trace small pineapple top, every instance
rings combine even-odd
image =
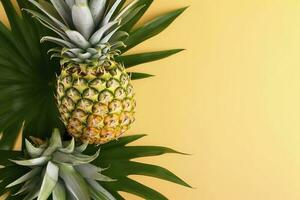
[[[105,169],[96,166],[91,163],[99,156],[99,150],[93,155],[89,155],[83,154],[88,145],[87,143],[77,146],[73,137],[71,141],[63,141],[61,137],[58,129],[55,128],[49,141],[44,142],[37,138],[32,138],[33,143],[25,139],[26,152],[27,158],[20,160],[10,160],[17,166],[27,167],[29,171],[19,178],[6,186],[6,189],[20,185],[20,189],[13,195],[20,199],[32,199],[45,200],[50,199],[51,195],[53,200],[58,200],[75,199],[80,200],[103,199],[116,200],[110,193],[101,186],[100,182],[106,182],[117,181],[102,174]]]
[[[121,53],[119,49],[125,46],[123,41],[128,37],[128,33],[121,30],[121,27],[132,19],[145,5],[137,5],[138,0],[134,0],[124,7],[120,9],[125,1],[119,0],[49,0],[52,2],[50,3],[44,0],[34,1],[36,0],[28,0],[39,9],[42,13],[37,12],[29,9],[25,9],[40,21],[43,25],[57,33],[60,38],[49,36],[43,37],[41,41],[49,41],[58,44],[59,47],[51,49],[52,57],[60,57],[62,64],[71,62],[76,63],[95,64],[101,64],[106,61]]]

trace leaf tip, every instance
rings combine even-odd
[[[174,11],[175,14],[176,12],[176,16],[177,16],[181,15],[184,11],[188,9],[190,6],[186,6],[181,8],[180,8]]]
[[[191,156],[191,154],[186,153],[173,150],[175,151],[173,153],[182,155],[187,156]]]
[[[186,49],[180,48],[181,49],[176,49],[175,52],[178,53],[184,51],[186,51]]]
[[[182,12],[183,12],[189,8],[191,6],[189,5],[190,6],[186,6],[182,8],[181,7]]]

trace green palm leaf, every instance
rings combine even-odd
[[[116,160],[118,161],[114,161],[110,162],[112,167],[109,170],[111,174],[117,174],[116,179],[124,177],[131,175],[140,175],[152,177],[164,180],[178,184],[183,186],[190,187],[188,184],[174,174],[168,170],[162,167],[148,164],[141,163],[130,161]],[[118,166],[122,166],[122,170],[120,172],[120,169],[116,167]]]
[[[153,76],[155,76],[150,74],[144,73],[130,72],[132,73],[129,73],[130,76],[132,80],[136,80],[148,78]]]
[[[151,156],[158,156],[171,153],[179,154],[184,155],[188,155],[169,148],[157,146],[127,146],[137,140],[144,137],[146,135],[135,135],[133,136],[129,136],[123,137],[116,141],[103,145],[100,157],[94,161],[94,164],[104,167],[109,166],[109,169],[102,173],[108,176],[118,180],[115,182],[105,182],[104,187],[111,193],[122,191],[127,192],[141,197],[147,199],[154,199],[161,200],[168,199],[158,192],[148,187],[129,178],[128,176],[133,175],[140,175],[152,177],[164,180],[178,184],[187,187],[191,187],[191,186],[171,172],[163,167],[131,161],[132,159]],[[91,152],[95,151],[94,147],[89,147],[87,151]],[[114,196],[119,200],[124,199]],[[120,170],[120,165],[122,167]]]
[[[180,15],[188,8],[186,7],[179,9],[166,14],[158,17],[142,26],[139,28],[131,32],[129,38],[125,41],[126,47],[123,51],[124,52],[125,52],[148,39],[153,37],[160,33],[164,30]]]
[[[14,8],[10,0],[0,0],[2,3],[10,23],[11,29],[10,29],[0,22],[0,73],[2,77],[0,81],[0,133],[2,133],[2,138],[0,141],[0,149],[11,149],[14,145],[20,129],[25,121],[24,133],[25,137],[32,136],[44,138],[49,136],[53,127],[63,127],[58,117],[57,109],[54,98],[56,74],[59,73],[59,64],[57,60],[50,60],[47,51],[53,47],[48,44],[40,44],[39,39],[45,35],[55,35],[25,13],[19,15]],[[191,187],[188,184],[171,172],[163,167],[131,161],[133,159],[142,157],[155,156],[171,153],[181,153],[168,148],[155,146],[126,146],[129,144],[145,136],[145,135],[132,136],[124,137],[119,140],[107,144],[102,147],[101,156],[93,162],[99,166],[107,167],[111,166],[104,174],[118,180],[119,181],[102,184],[118,200],[125,199],[117,192],[122,191],[131,193],[147,199],[155,199],[159,200],[168,199],[158,192],[127,177],[131,175],[140,175],[158,178],[188,187]],[[127,47],[124,52],[146,40],[158,34],[170,25],[186,8],[179,9],[159,17],[134,30],[135,25],[152,4],[153,0],[141,0],[137,3],[144,6],[139,12],[137,16],[121,27],[125,31],[131,31],[130,36],[126,41]],[[8,159],[17,159],[21,156],[24,156],[22,152],[14,151],[5,151],[1,150],[0,166],[7,166],[0,169],[0,195],[9,192],[14,193],[21,189],[17,186],[8,189],[4,187],[18,178],[28,169],[13,165]],[[125,64],[126,68],[145,63],[154,61],[165,58],[181,51],[181,49],[145,53],[133,55],[122,56],[117,59]],[[131,74],[131,78],[135,80],[152,77],[148,74],[135,72]],[[18,0],[18,3],[21,8],[36,9],[26,1],[22,0]],[[17,199],[21,196],[9,196],[8,199],[13,200]],[[89,147],[89,151],[94,152],[93,147]],[[121,171],[118,166],[123,166]],[[123,0],[121,6],[126,2]]]
[[[146,186],[131,179],[127,178],[122,178],[124,179],[119,179],[117,183],[113,184],[110,185],[110,188],[114,190],[121,191],[133,194],[141,197],[147,200],[153,199],[158,200],[169,200],[165,196],[158,192]]]
[[[21,152],[11,151],[1,150],[1,156],[2,154],[0,161],[1,165],[6,167],[0,169],[0,181],[1,179],[0,186],[0,196],[1,196],[8,192],[12,193],[12,194],[16,192],[21,188],[18,186],[11,188],[6,188],[7,185],[16,180],[21,176],[29,171],[25,168],[18,166],[12,164],[8,159],[15,159],[22,155],[22,153]]]
[[[1,21],[0,24],[0,73],[2,76],[0,83],[0,88],[1,92],[0,99],[0,132],[3,132],[3,137],[0,143],[0,149],[10,149],[14,144],[19,132],[18,132],[24,121],[26,121],[25,131],[24,129],[25,136],[31,135],[33,136],[44,137],[50,134],[53,127],[62,126],[58,118],[58,112],[56,107],[54,98],[55,84],[55,75],[59,70],[59,65],[58,61],[50,60],[46,53],[50,46],[39,43],[39,39],[46,33],[49,34],[47,30],[26,14],[18,15],[10,0],[1,0],[6,13],[10,22],[11,30],[6,27]],[[20,7],[30,7],[26,1],[18,0]]]
[[[117,61],[122,62],[123,62],[125,67],[128,68],[145,63],[156,61],[161,59],[166,58],[180,52],[184,50],[185,49],[171,49],[173,50],[169,50],[154,52],[143,53],[130,55],[121,56],[117,58]]]
[[[0,149],[10,149],[14,144],[18,135],[18,131],[25,120],[27,122],[24,130],[25,136],[31,135],[43,138],[49,136],[53,127],[59,127],[61,130],[63,126],[58,117],[58,113],[54,98],[56,74],[60,73],[58,60],[50,60],[47,52],[52,46],[48,44],[40,44],[39,39],[46,35],[55,35],[26,13],[18,14],[10,0],[0,0],[10,21],[11,30],[0,21],[0,73],[2,77],[0,81],[0,133],[3,133],[3,138],[0,142]],[[161,16],[136,29],[133,28],[151,5],[154,0],[138,0],[138,6],[144,6],[135,17],[122,26],[123,31],[130,31],[130,37],[126,40],[127,47],[124,52],[159,33],[169,26],[186,8],[179,9]],[[165,58],[174,54],[180,51],[175,49],[166,51],[145,53],[134,55],[121,56],[117,59],[125,64],[126,68],[141,64]],[[143,79],[153,76],[149,74],[135,72],[130,74],[133,80]],[[36,9],[29,2],[22,0],[18,0],[19,7],[34,10]],[[124,5],[125,0],[123,0],[120,5]]]
[[[135,17],[125,24],[122,28],[125,32],[126,31],[130,32],[136,24],[141,18],[149,8],[153,2],[153,0],[138,0],[140,1],[136,4],[139,6],[145,5],[144,6]]]
[[[139,175],[157,178],[187,187],[191,187],[190,185],[168,170],[159,166],[132,161],[131,159],[148,156],[157,156],[170,153],[183,154],[179,152],[166,147],[152,146],[128,146],[133,142],[140,139],[146,135],[134,135],[120,138],[118,141],[111,142],[102,146],[100,155],[93,163],[94,165],[102,167],[108,167],[107,171],[103,171],[104,175],[111,177],[118,181],[106,182],[98,182],[118,200],[125,200],[119,193],[121,191],[130,193],[146,199],[164,200],[168,199],[164,195],[136,181],[132,180],[129,176],[134,175]],[[0,180],[4,180],[0,184],[0,194],[3,194],[7,192],[16,192],[17,187],[5,188],[6,185],[18,179],[22,175],[26,173],[27,168],[20,168],[20,166],[13,165],[7,159],[17,159],[22,156],[22,152],[10,151],[0,151],[1,155],[5,155],[0,160],[0,164],[8,167],[0,169]],[[85,153],[92,153],[98,148],[94,146],[89,146]],[[14,198],[12,195],[8,198]]]
[[[0,166],[8,166],[13,164],[9,161],[9,159],[13,159],[18,157],[22,155],[23,154],[19,151],[12,151],[0,150],[1,159],[0,160]]]
[[[133,142],[138,140],[148,135],[144,134],[140,134],[142,135],[135,135],[123,137],[122,138],[118,140],[112,141],[111,142],[104,145],[103,145],[102,149],[108,150],[109,149],[117,147],[123,147],[127,145],[128,144],[133,143]]]
[[[33,46],[32,41],[35,41],[35,46],[39,46],[39,45],[35,39],[33,33],[32,35],[32,30],[28,29],[26,25],[23,23],[21,18],[19,17],[10,1],[6,0],[7,1],[2,1],[2,3],[8,17],[11,27],[12,33],[16,35],[16,36],[20,41],[23,45],[22,46],[27,49],[29,49]],[[27,59],[28,63],[29,64],[34,65],[35,60],[30,60],[30,58],[33,58],[38,59],[40,56],[41,52],[36,48],[32,48],[31,51],[27,51],[23,52],[25,59]]]

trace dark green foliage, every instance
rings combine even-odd
[[[141,18],[149,8],[153,2],[153,0],[140,0],[138,4],[139,4],[139,6],[145,5],[144,6],[136,16],[126,24],[123,28],[123,30],[129,32],[133,29],[136,24]]]
[[[146,199],[164,200],[168,199],[158,192],[148,187],[129,178],[130,175],[139,175],[152,177],[175,183],[187,187],[191,187],[187,183],[168,170],[162,167],[154,165],[146,164],[134,161],[132,159],[150,156],[157,156],[170,153],[183,154],[176,151],[165,147],[155,146],[126,146],[129,144],[145,136],[146,135],[135,135],[133,136],[128,136],[120,138],[118,141],[114,141],[104,145],[101,148],[100,156],[92,163],[103,168],[108,167],[108,169],[102,173],[118,181],[112,182],[99,182],[118,200],[123,200],[124,198],[117,193],[121,191],[128,192]],[[5,186],[18,178],[26,172],[27,168],[21,168],[8,161],[8,159],[17,159],[23,156],[21,152],[9,151],[0,151],[1,155],[3,155],[0,160],[0,165],[8,166],[6,168],[0,169],[0,180],[4,180],[4,182],[0,184],[0,194],[3,194],[8,191],[15,192],[17,191],[18,187],[16,187],[5,189]],[[86,151],[87,154],[92,154],[99,148],[94,146],[90,145]],[[10,199],[14,198],[12,195]]]
[[[9,149],[14,145],[20,129],[24,121],[26,122],[24,133],[26,137],[30,135],[42,138],[49,137],[53,127],[59,127],[63,133],[64,128],[60,120],[55,101],[56,74],[59,74],[60,70],[58,60],[50,60],[46,51],[52,47],[49,43],[44,44],[40,44],[40,37],[55,34],[42,26],[38,21],[34,19],[25,12],[22,12],[22,16],[18,15],[10,0],[0,0],[4,7],[10,23],[11,30],[0,22],[0,73],[1,77],[0,84],[0,133],[3,132],[3,137],[0,143],[0,149]],[[142,26],[137,28],[133,28],[136,24],[152,4],[153,0],[140,0],[139,4],[144,6],[136,16],[122,27],[122,29],[129,32],[130,36],[126,41],[127,47],[124,52],[150,38],[158,34],[170,25],[186,8],[179,9],[158,17]],[[181,51],[180,49],[171,50],[156,52],[143,53],[135,55],[120,56],[117,60],[124,63],[127,68],[137,65],[162,59]],[[150,77],[153,75],[135,72],[131,74],[131,79],[136,80]],[[18,0],[19,7],[24,8],[35,9],[28,1]]]
[[[144,73],[140,73],[132,72],[133,73],[129,73],[132,80],[135,80],[148,78],[153,76],[154,75]]]
[[[106,144],[102,146],[100,156],[94,163],[95,164],[104,167],[110,166],[108,167],[110,168],[103,173],[108,176],[119,180],[115,182],[107,182],[103,184],[107,190],[109,190],[112,194],[116,191],[122,191],[134,194],[146,199],[164,200],[168,199],[158,192],[148,187],[129,178],[128,176],[133,175],[141,175],[146,176],[153,177],[171,182],[187,187],[192,187],[184,181],[168,170],[164,168],[158,166],[136,162],[131,159],[152,156],[157,156],[165,154],[173,153],[178,154],[184,154],[168,148],[159,146],[126,146],[129,144],[145,136],[146,135],[135,135],[121,138],[117,141]],[[92,152],[95,151],[95,147],[90,147],[88,151]],[[122,200],[124,198],[119,198],[116,196],[118,200]]]
[[[144,53],[129,55],[121,56],[117,58],[117,61],[123,62],[126,67],[127,68],[128,68],[145,63],[146,63],[158,60],[169,57],[184,50],[185,49],[173,49],[171,50],[161,51]]]
[[[0,184],[0,196],[1,196],[8,192],[13,192],[11,193],[17,192],[17,191],[20,187],[18,186],[11,189],[10,189],[5,188],[6,186],[15,180],[20,177],[25,173],[27,173],[26,169],[23,169],[19,167],[15,166],[10,166],[12,167],[7,167],[0,170],[0,175],[3,180]]]
[[[164,30],[180,15],[188,8],[186,7],[168,13],[164,15],[160,16],[131,32],[129,38],[125,41],[126,47],[123,51],[124,52],[125,52],[148,39],[153,37],[160,33]]]
[[[0,150],[1,159],[0,160],[0,166],[8,166],[13,164],[8,160],[11,159],[16,158],[22,155],[23,154],[19,151],[12,151]]]
[[[164,200],[168,199],[158,192],[148,187],[129,178],[128,176],[133,175],[140,175],[152,177],[164,180],[178,184],[186,187],[190,187],[188,184],[167,169],[158,166],[136,162],[131,160],[138,158],[152,156],[157,156],[165,154],[173,153],[178,154],[184,154],[168,148],[159,146],[126,146],[129,144],[145,136],[146,135],[135,135],[133,136],[121,137],[118,141],[114,141],[110,143],[106,144],[102,146],[100,156],[93,164],[103,167],[108,167],[110,168],[103,173],[108,176],[119,180],[115,182],[109,182],[103,183],[106,189],[110,191],[112,194],[116,191],[122,191],[134,194],[146,199]],[[92,153],[95,151],[95,147],[90,146],[88,150]],[[123,198],[116,196],[118,200],[122,200]]]
[[[11,29],[10,31],[4,24],[0,22],[0,73],[1,77],[0,84],[0,132],[3,132],[3,137],[0,143],[0,149],[10,149],[14,144],[18,135],[21,126],[24,121],[26,122],[25,131],[25,136],[31,135],[41,137],[49,136],[53,127],[63,127],[58,117],[58,113],[54,98],[55,84],[55,74],[59,72],[59,62],[56,60],[50,60],[46,53],[50,46],[39,43],[40,37],[46,34],[52,34],[29,16],[25,14],[22,17],[17,14],[10,0],[1,0],[4,7],[10,23]],[[26,1],[20,0],[19,3],[21,7],[29,6]]]
[[[10,192],[14,193],[20,188],[14,187],[6,190],[5,186],[25,173],[27,169],[12,164],[8,159],[17,159],[24,156],[22,152],[8,150],[14,146],[23,122],[25,122],[24,137],[33,136],[44,138],[49,137],[53,127],[58,127],[63,130],[63,126],[60,121],[54,97],[56,84],[56,74],[60,72],[58,60],[50,60],[47,51],[53,47],[49,43],[40,44],[39,40],[43,35],[55,35],[27,14],[23,12],[21,16],[17,14],[10,0],[1,0],[10,22],[11,30],[0,21],[0,133],[3,133],[0,142],[0,149],[0,165],[7,167],[0,169],[0,179],[4,181],[0,182],[0,195]],[[146,135],[125,136],[119,140],[103,145],[100,157],[93,163],[103,167],[111,167],[104,173],[119,181],[103,184],[105,188],[119,200],[124,200],[117,191],[125,191],[147,199],[163,200],[168,199],[158,192],[129,178],[128,175],[140,175],[158,178],[188,187],[190,186],[167,169],[157,166],[131,161],[136,158],[162,155],[168,153],[180,153],[169,148],[153,146],[126,146],[131,143]],[[148,23],[135,29],[134,27],[153,2],[153,0],[140,0],[140,5],[145,5],[136,17],[123,26],[122,29],[129,32],[131,36],[126,40],[127,48],[123,50],[125,52],[144,41],[160,33],[172,23],[186,8],[177,10],[156,18]],[[133,55],[119,56],[117,60],[124,63],[127,68],[141,64],[165,58],[181,51],[181,49],[144,53]],[[145,73],[130,73],[133,80],[146,78],[153,76]],[[36,9],[24,0],[18,0],[18,4],[22,8]],[[10,196],[7,200],[16,200],[20,196]],[[91,146],[88,151],[93,152],[95,147]]]

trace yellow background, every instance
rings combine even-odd
[[[187,49],[187,51],[162,61],[136,67],[134,70],[147,72],[157,75],[155,78],[135,82],[138,104],[137,121],[130,133],[146,133],[150,135],[136,144],[149,144],[170,146],[178,150],[194,154],[188,157],[176,155],[169,155],[158,158],[149,158],[141,160],[165,166],[193,185],[196,189],[188,189],[151,178],[137,178],[142,182],[149,185],[167,195],[170,200],[300,200],[300,105],[300,1],[293,0],[156,0],[144,20],[148,20],[164,12],[187,5],[191,6],[167,31],[131,51],[138,52],[182,47]],[[134,200],[139,198],[127,195],[127,199]]]

